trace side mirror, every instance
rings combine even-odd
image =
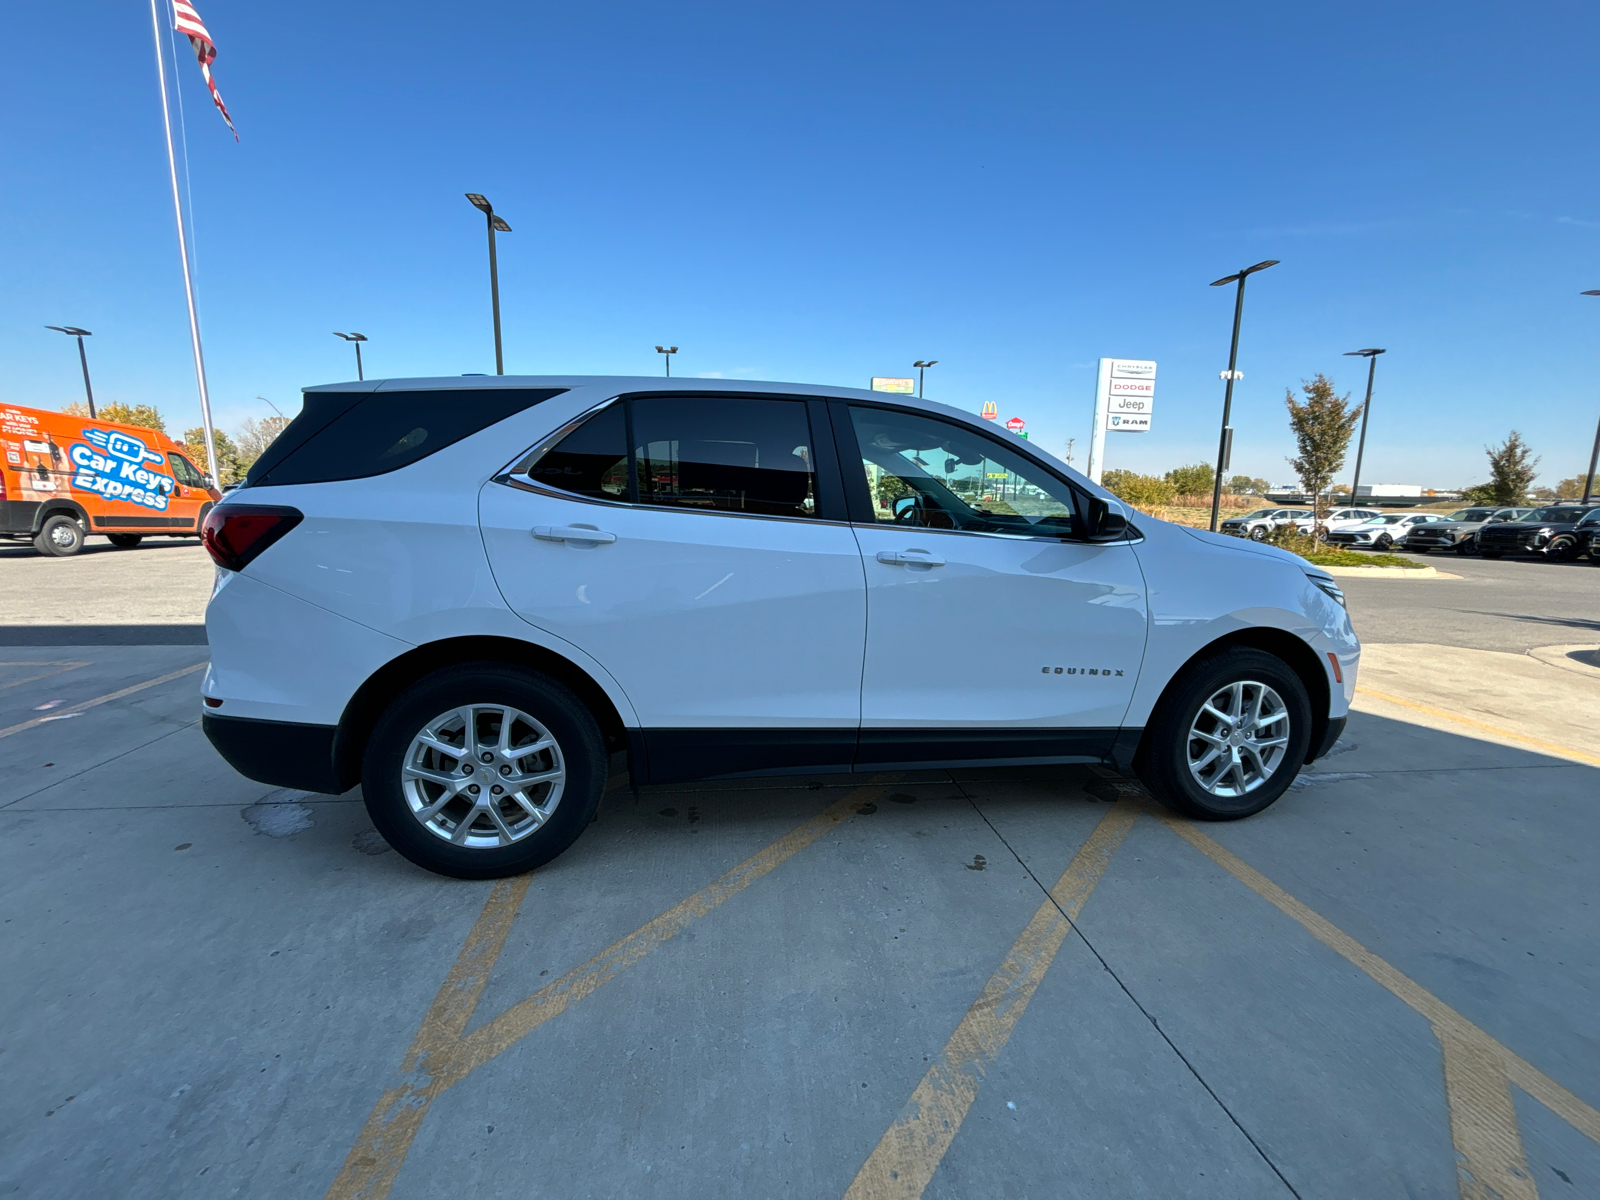
[[[897,520],[901,519],[917,507],[917,498],[913,496],[904,496],[896,499],[893,503],[893,512]]]
[[[1127,519],[1119,513],[1113,511],[1109,503],[1102,498],[1092,497],[1089,504],[1088,519],[1088,538],[1094,541],[1111,541],[1125,536],[1127,529]]]

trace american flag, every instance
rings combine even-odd
[[[216,58],[216,47],[192,3],[187,0],[173,0],[176,30],[187,36],[196,54],[203,76],[216,106],[237,141],[238,135],[211,74],[210,65]]]

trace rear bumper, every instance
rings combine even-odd
[[[349,789],[338,780],[333,755],[336,726],[293,723],[280,721],[220,716],[207,713],[202,718],[203,731],[217,751],[232,767],[247,778],[270,785],[328,794],[339,794]]]

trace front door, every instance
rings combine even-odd
[[[651,781],[763,772],[797,766],[846,771],[852,766],[858,723],[866,605],[861,560],[837,492],[837,471],[818,477],[809,403],[797,400],[678,395],[618,400],[481,492],[480,517],[492,569],[509,606],[523,619],[583,649],[613,674],[642,720]]]
[[[852,404],[840,447],[857,499],[851,510],[868,583],[868,634],[862,693],[861,767],[973,761],[1064,761],[1099,758],[1109,752],[1129,704],[1144,654],[1148,619],[1144,578],[1129,544],[1093,544],[1082,539],[1086,495],[1004,443],[957,424],[906,410]]]

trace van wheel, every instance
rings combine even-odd
[[[141,544],[144,536],[131,534],[109,534],[108,539],[112,545],[119,548],[128,549],[134,548]]]
[[[475,662],[442,669],[406,688],[382,715],[368,742],[361,773],[365,802],[372,821],[391,846],[422,868],[459,879],[486,879],[519,875],[550,861],[571,845],[592,820],[607,777],[608,762],[598,723],[575,694],[548,676],[489,662]]]
[[[1191,665],[1169,686],[1144,734],[1136,762],[1137,774],[1151,792],[1175,813],[1200,820],[1232,820],[1258,813],[1278,799],[1294,780],[1308,753],[1312,708],[1303,682],[1281,659],[1263,651],[1242,647],[1229,649]]]
[[[58,557],[72,556],[80,552],[85,544],[85,531],[76,519],[64,514],[56,514],[46,519],[33,541],[36,550],[42,555]]]

